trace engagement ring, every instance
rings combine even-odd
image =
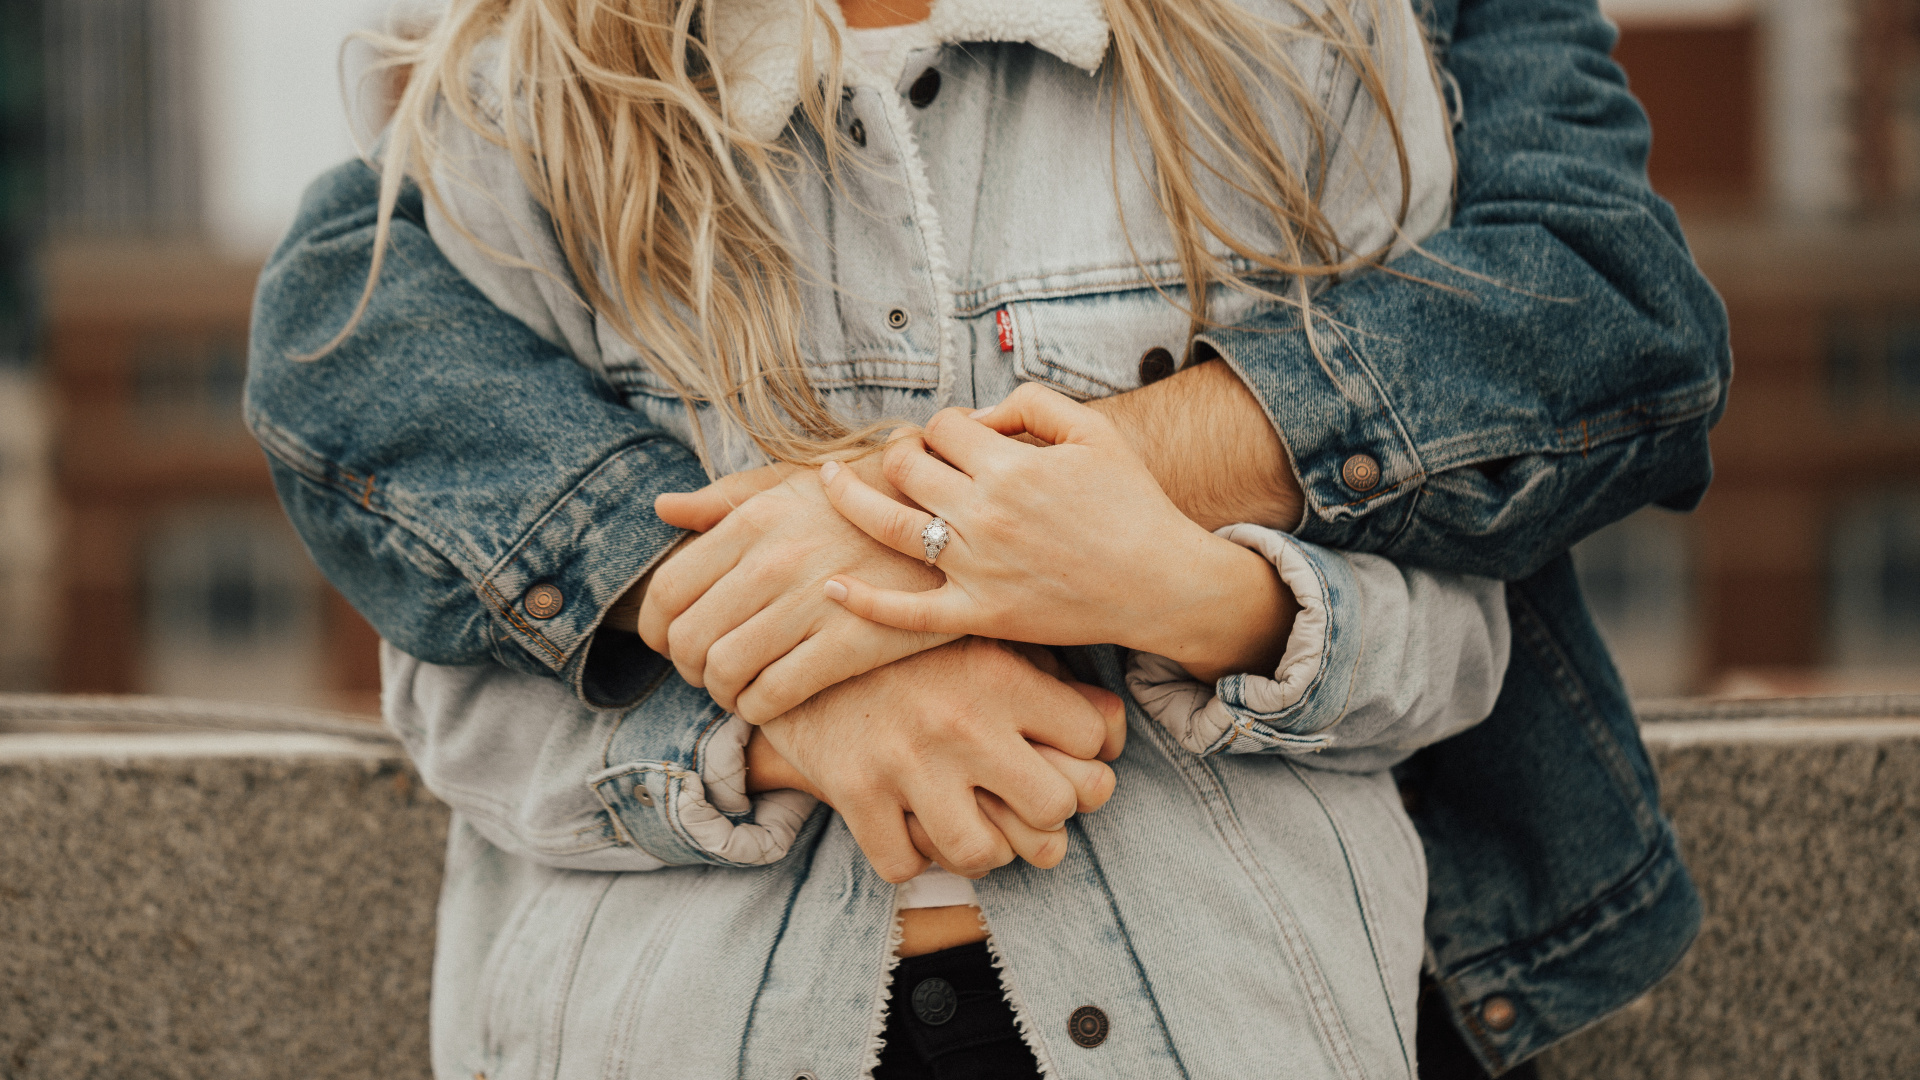
[[[938,556],[950,541],[951,535],[944,520],[935,516],[924,528],[921,535],[924,548],[926,564],[933,567]]]

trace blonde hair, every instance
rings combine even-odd
[[[800,334],[803,319],[785,190],[797,163],[791,150],[753,137],[729,119],[730,86],[702,31],[712,0],[454,0],[437,25],[415,40],[381,39],[387,62],[410,72],[387,137],[374,259],[365,292],[341,341],[359,320],[379,273],[402,180],[411,176],[433,200],[438,107],[508,151],[551,224],[585,302],[624,336],[689,407],[710,403],[772,459],[808,464],[861,451],[885,425],[850,426],[827,409],[807,378]],[[1113,33],[1106,74],[1114,96],[1115,154],[1123,111],[1145,136],[1156,202],[1173,232],[1186,286],[1185,308],[1196,331],[1205,325],[1209,291],[1220,286],[1307,307],[1308,283],[1383,262],[1391,245],[1369,252],[1348,251],[1318,202],[1327,178],[1330,119],[1285,52],[1301,38],[1319,41],[1355,72],[1392,140],[1399,164],[1400,222],[1412,189],[1409,160],[1378,55],[1387,46],[1374,0],[1292,0],[1298,22],[1256,16],[1232,0],[1102,0]],[[790,0],[805,12],[798,51],[801,115],[823,136],[830,178],[844,163],[835,115],[840,101],[840,36],[817,0]],[[1200,189],[1223,186],[1281,227],[1283,251],[1234,234]],[[1293,161],[1263,120],[1280,94],[1309,117],[1310,142]],[[498,38],[503,79],[475,71],[482,44]],[[1295,283],[1290,296],[1271,291],[1275,278]]]

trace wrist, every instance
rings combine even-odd
[[[687,532],[655,558],[631,587],[610,605],[601,623],[601,628],[632,634],[639,634],[638,620],[648,587],[656,571],[700,533]]]
[[[819,798],[820,794],[813,786],[773,745],[760,727],[755,727],[746,748],[746,792],[753,796],[769,791],[787,789],[798,790]]]
[[[1158,616],[1144,621],[1151,629],[1141,642],[1124,645],[1173,659],[1201,682],[1211,682],[1231,673],[1272,673],[1279,665],[1299,604],[1268,560],[1252,550],[1207,532],[1203,541],[1178,562],[1170,599]]]

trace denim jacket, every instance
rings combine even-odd
[[[1624,695],[1582,605],[1563,551],[1574,539],[1646,502],[1690,506],[1707,482],[1706,430],[1721,409],[1728,372],[1724,314],[1688,258],[1670,211],[1645,188],[1645,123],[1606,56],[1612,33],[1589,4],[1473,0],[1427,13],[1458,119],[1459,197],[1452,228],[1430,239],[1421,275],[1453,289],[1371,275],[1330,288],[1318,302],[1347,328],[1320,366],[1290,312],[1258,309],[1207,340],[1259,395],[1292,453],[1308,503],[1299,549],[1335,566],[1327,547],[1387,555],[1404,566],[1504,576],[1513,658],[1488,722],[1417,754],[1400,772],[1427,857],[1426,963],[1483,1060],[1498,1071],[1636,997],[1682,954],[1698,923],[1697,901],[1674,850]],[[557,837],[473,827],[456,835],[450,883],[467,873],[526,876],[549,864],[615,870],[651,847],[711,863],[680,823],[651,812],[699,770],[692,745],[615,748],[618,735],[659,739],[656,726],[619,723],[629,713],[702,707],[631,637],[593,633],[605,608],[675,536],[649,513],[652,493],[696,487],[705,477],[684,446],[634,405],[644,386],[621,386],[494,307],[441,256],[423,229],[419,198],[408,194],[389,267],[362,330],[322,364],[293,364],[345,322],[371,250],[373,179],[350,165],[317,183],[261,284],[248,410],[289,510],[325,570],[388,639],[423,660],[558,676],[588,703],[634,707],[598,713],[582,705],[568,734],[627,767],[600,783]],[[1165,728],[1135,731],[1195,793],[1243,816],[1224,836],[1269,822],[1270,772],[1237,791],[1239,764],[1179,765]],[[1089,394],[1115,372],[1035,349],[1020,372]],[[1171,1017],[1138,1015],[1186,1071],[1210,1073]],[[813,815],[793,827],[816,870],[846,840]],[[1373,963],[1389,996],[1404,995],[1405,943],[1380,942]],[[552,619],[533,620],[518,598],[541,581],[556,584],[567,603]],[[1328,780],[1288,767],[1289,791],[1352,783],[1347,809],[1375,798],[1364,779]],[[576,842],[582,862],[501,860],[498,839],[538,852]],[[1140,964],[1156,949],[1175,967],[1196,957],[1156,938],[1131,945]],[[1115,923],[1114,913],[1087,921],[1118,943],[1155,920]],[[1083,676],[1117,681],[1116,659],[1077,657]],[[1364,453],[1378,464],[1378,482],[1353,484],[1347,462]],[[1317,1036],[1338,1073],[1355,1040]],[[1328,993],[1311,979],[1281,993],[1311,1004]],[[509,824],[520,805],[511,792],[487,791]],[[1372,1030],[1359,1037],[1382,1053],[1400,1036]],[[625,885],[578,884],[606,901]],[[816,989],[833,973],[791,973]],[[487,964],[527,963],[496,949]],[[592,921],[584,900],[561,913]],[[536,891],[559,898],[565,875]],[[1083,863],[1059,880],[1101,873]],[[536,903],[511,918],[546,918]],[[984,295],[975,304],[1034,302]]]

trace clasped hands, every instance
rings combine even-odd
[[[1168,656],[1208,681],[1231,671],[1271,670],[1292,620],[1292,598],[1262,557],[1196,526],[1168,498],[1119,428],[1092,409],[1030,383],[989,410],[943,410],[921,432],[901,432],[878,457],[815,469],[773,466],[726,477],[698,492],[660,496],[655,509],[667,523],[701,533],[659,564],[645,588],[637,629],[687,680],[760,729],[748,752],[752,788],[798,787],[834,806],[883,878],[901,882],[934,861],[971,878],[1018,857],[1048,868],[1066,855],[1066,818],[1102,806],[1114,789],[1113,761],[1125,741],[1124,709],[1116,694],[1071,680],[1045,647],[1111,643]],[[937,513],[953,537],[933,568],[923,562],[921,532]]]

